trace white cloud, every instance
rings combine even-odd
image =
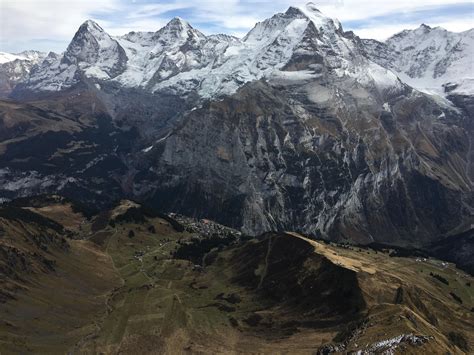
[[[362,0],[343,0],[343,4],[340,6],[336,6],[328,4],[319,6],[320,10],[327,15],[334,18],[338,18],[342,22],[352,20],[361,20],[393,13],[408,13],[419,10],[438,6],[453,5],[463,3],[471,3],[473,2],[462,0],[394,0],[384,1]],[[312,1],[317,5],[319,1]],[[326,0],[325,3],[329,2]]]
[[[57,41],[63,41],[70,40],[81,23],[90,16],[91,13],[112,13],[119,9],[117,0],[102,0],[98,1],[94,0],[69,1],[47,0],[1,0],[0,19],[0,40],[1,50],[8,47],[14,48],[16,43],[28,42],[38,40],[49,39]]]

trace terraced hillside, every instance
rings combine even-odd
[[[23,352],[42,353],[104,353],[108,354],[185,353],[326,353],[357,351],[368,353],[469,353],[474,347],[474,304],[473,279],[450,264],[434,259],[394,256],[391,250],[364,249],[352,246],[320,243],[294,233],[267,233],[255,239],[248,239],[237,232],[209,221],[162,215],[129,201],[123,201],[113,209],[93,216],[85,209],[57,195],[16,201],[0,209],[0,347],[2,354]]]

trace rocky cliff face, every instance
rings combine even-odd
[[[407,244],[421,244],[449,232],[468,218],[472,202],[472,183],[467,175],[465,157],[469,148],[468,133],[454,123],[460,118],[452,108],[440,105],[422,94],[409,89],[401,95],[385,97],[386,102],[373,100],[360,107],[350,92],[342,92],[336,107],[332,101],[332,94],[313,81],[298,84],[277,82],[248,84],[231,98],[209,105],[188,115],[180,128],[154,146],[146,155],[151,159],[148,178],[135,178],[134,193],[146,199],[152,186],[156,188],[154,202],[163,208],[193,214],[201,213],[233,225],[242,225],[246,232],[297,228],[307,233],[342,239],[355,239],[361,242],[380,241]]]
[[[254,234],[271,229],[295,230],[334,239],[422,246],[445,236],[461,232],[471,223],[474,206],[472,155],[472,101],[470,95],[430,96],[414,89],[396,75],[389,44],[363,41],[323,15],[311,4],[301,9],[292,8],[258,24],[241,40],[228,36],[205,36],[181,19],[175,19],[158,32],[128,34],[117,38],[110,37],[95,23],[87,22],[81,27],[65,53],[59,56],[51,55],[32,71],[28,82],[17,86],[13,96],[19,99],[34,99],[36,107],[56,111],[73,122],[59,141],[37,135],[37,129],[19,141],[4,141],[6,152],[2,157],[5,180],[33,176],[26,189],[9,190],[7,198],[31,193],[59,191],[66,194],[86,190],[91,181],[93,193],[75,194],[92,204],[98,198],[111,201],[122,195],[150,202],[163,210],[210,218]],[[36,147],[39,152],[43,143],[49,147],[36,157],[35,169],[24,162],[24,147]],[[55,137],[59,132],[53,123],[42,128]],[[408,72],[414,75],[424,72],[419,62]],[[60,186],[57,179],[70,182]]]

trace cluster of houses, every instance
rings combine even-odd
[[[185,226],[185,231],[198,234],[202,238],[210,237],[214,237],[218,236],[223,238],[234,237],[234,239],[241,237],[241,232],[236,230],[206,219],[197,219],[188,217],[173,213],[170,213],[169,216]]]

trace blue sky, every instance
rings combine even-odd
[[[190,0],[0,0],[0,51],[17,52],[27,49],[62,52],[81,23],[87,19],[94,19],[110,34],[119,35],[132,31],[156,31],[172,18],[176,16],[182,17],[204,33],[225,33],[242,36],[252,28],[255,23],[269,17],[275,13],[284,11],[290,6],[302,6],[308,1],[290,0],[202,0],[198,1]],[[386,1],[350,0],[321,0],[313,1],[323,13],[330,17],[339,19],[346,30],[354,30],[360,37],[383,39],[404,29],[417,28],[422,22],[431,26],[440,26],[452,31],[458,32],[474,27],[474,2],[455,0],[408,0]]]

